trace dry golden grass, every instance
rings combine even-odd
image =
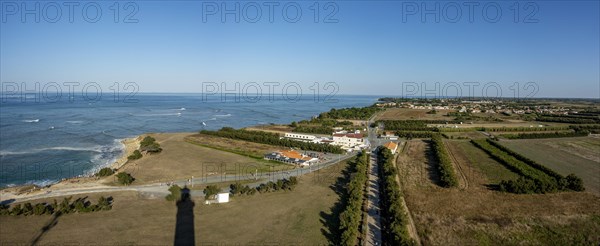
[[[293,191],[283,191],[265,194],[257,194],[253,196],[232,197],[229,204],[203,205],[203,198],[191,197],[195,203],[193,210],[195,239],[197,245],[239,245],[253,244],[258,245],[321,245],[328,244],[327,231],[323,218],[340,198],[331,187],[340,175],[346,163],[340,163],[315,173],[300,177],[299,183]],[[50,244],[59,245],[71,244],[86,245],[112,245],[116,244],[147,245],[172,245],[174,241],[177,208],[174,202],[168,202],[162,197],[149,198],[133,192],[121,192],[88,195],[94,203],[99,195],[114,196],[114,205],[112,210],[83,214],[70,214],[59,216],[55,225],[50,227],[39,240],[40,245]],[[30,244],[53,218],[49,215],[24,217],[0,216],[0,245],[24,244]]]
[[[382,113],[378,115],[377,120],[451,120],[455,117],[444,116],[449,112],[452,112],[456,110],[440,110],[435,114],[428,114],[426,113],[432,110],[422,109],[418,109],[396,108],[388,108]]]
[[[147,155],[137,161],[131,161],[123,167],[123,171],[131,173],[134,178],[136,178],[135,184],[162,182],[176,180],[187,179],[192,176],[197,177],[201,177],[205,175],[213,175],[226,173],[233,174],[246,172],[249,166],[258,168],[261,171],[288,169],[292,166],[281,163],[271,163],[237,154],[221,151],[193,144],[185,141],[186,137],[192,135],[192,133],[159,133],[155,134],[151,134],[160,144],[163,149],[162,153]],[[235,146],[253,146],[255,144],[241,141],[224,146],[227,148],[235,148]],[[200,143],[208,143],[215,144],[215,139],[195,138]],[[275,166],[274,169],[266,165]],[[271,149],[276,149],[276,147],[271,147]]]
[[[461,166],[473,170],[466,175],[470,185],[465,189],[446,189],[436,186],[433,181],[437,178],[429,173],[431,167],[426,154],[427,144],[419,140],[409,141],[408,151],[398,158],[398,166],[400,170],[406,201],[415,221],[420,237],[425,245],[462,245],[485,244],[545,244],[573,242],[583,244],[598,244],[600,238],[600,198],[585,192],[581,193],[569,192],[551,194],[519,195],[496,192],[488,189],[484,186],[487,182],[481,171],[476,171],[477,167],[467,158],[465,153],[460,153],[462,148],[450,147],[456,154]]]

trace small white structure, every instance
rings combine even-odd
[[[225,203],[229,202],[229,193],[218,193],[216,197],[217,203]]]
[[[205,204],[209,205],[215,203],[228,203],[229,201],[229,193],[218,193],[215,200],[207,200],[206,199]]]

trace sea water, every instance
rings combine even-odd
[[[274,123],[283,124],[308,119],[332,108],[359,107],[370,105],[377,101],[378,96],[339,95],[324,101],[316,99],[312,96],[305,96],[292,100],[278,96],[256,100],[235,100],[231,98],[209,97],[198,94],[139,94],[125,101],[107,97],[92,100],[78,96],[50,102],[19,97],[3,97],[0,103],[0,187],[27,184],[45,185],[54,183],[64,178],[93,174],[99,169],[110,165],[123,154],[124,148],[120,140],[151,132],[195,132],[203,129],[216,130],[226,126],[237,128]]]

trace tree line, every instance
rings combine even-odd
[[[596,118],[587,118],[575,117],[571,117],[564,115],[559,116],[549,115],[543,115],[536,117],[536,121],[547,122],[569,123],[576,124],[593,124],[600,123],[600,119]]]
[[[358,240],[361,229],[361,216],[366,209],[365,202],[365,190],[367,186],[368,178],[367,179],[368,159],[368,155],[363,151],[349,162],[351,172],[349,177],[350,179],[344,191],[346,200],[344,208],[340,215],[340,226],[339,231],[341,232],[340,241],[341,245],[358,245]]]
[[[447,124],[445,123],[451,124],[456,123],[455,121],[439,120],[381,120],[376,122],[383,124],[385,130],[394,130],[417,131],[435,131],[436,128],[432,127],[427,127],[428,124]]]
[[[434,135],[438,134],[439,133],[428,131],[397,131],[396,134],[396,136],[403,138],[409,139],[416,138],[430,138]]]
[[[367,120],[374,114],[379,111],[384,110],[380,108],[375,106],[369,106],[367,107],[355,107],[339,109],[332,108],[329,112],[324,112],[319,114],[318,118],[323,119],[344,119],[363,120]]]
[[[573,131],[575,132],[552,132],[530,133],[508,134],[503,134],[499,135],[501,136],[508,139],[530,139],[551,138],[558,138],[573,137],[577,137],[588,136],[589,132],[585,131],[581,131],[577,132]]]
[[[86,197],[79,198],[72,202],[71,203],[72,197],[65,197],[59,204],[56,199],[51,203],[44,202],[33,204],[29,202],[15,205],[11,208],[5,204],[0,205],[0,215],[24,216],[35,215],[42,215],[46,214],[50,215],[55,214],[83,213],[93,212],[113,209],[112,208],[113,197],[106,198],[101,196],[96,204],[92,204]]]
[[[279,134],[259,131],[250,131],[242,129],[237,130],[229,127],[224,127],[217,131],[212,131],[204,130],[200,131],[200,134],[215,136],[258,143],[294,148],[299,148],[303,150],[334,153],[340,154],[345,152],[338,146],[320,143],[304,142],[282,138],[278,135]]]
[[[382,214],[381,218],[383,223],[382,227],[383,240],[384,244],[391,245],[415,245],[416,243],[410,237],[408,230],[408,215],[401,203],[401,197],[403,196],[398,183],[396,182],[397,170],[394,163],[394,157],[390,150],[386,148],[381,147],[377,149],[378,161],[380,167],[379,171],[381,186],[381,210]]]
[[[600,132],[600,125],[596,124],[592,125],[570,125],[569,128],[570,128],[577,132],[587,131],[594,134],[599,134]]]
[[[443,140],[439,134],[436,134],[431,137],[432,148],[434,152],[436,160],[438,161],[437,169],[440,176],[440,181],[442,186],[447,188],[452,187],[456,187],[458,184],[457,178],[449,156],[444,145]]]
[[[510,170],[518,174],[523,177],[516,180],[504,180],[500,182],[500,190],[513,193],[547,193],[565,190],[584,191],[583,181],[578,177],[573,174],[565,177],[548,168],[509,149],[490,139],[481,139],[479,140],[470,140],[474,145],[483,150],[496,160],[507,167]]]

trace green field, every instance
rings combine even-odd
[[[519,140],[507,140],[499,142],[503,145],[518,153],[546,166],[563,175],[567,175],[573,173],[582,178],[587,191],[600,194],[600,139],[593,137],[580,137],[576,138],[537,139]]]
[[[490,183],[494,184],[498,184],[502,180],[509,180],[518,178],[517,174],[509,170],[503,165],[499,163],[493,159],[487,154],[482,150],[476,147],[468,141],[454,141],[453,144],[456,144],[464,154],[469,161],[470,164],[474,166],[481,171]]]

